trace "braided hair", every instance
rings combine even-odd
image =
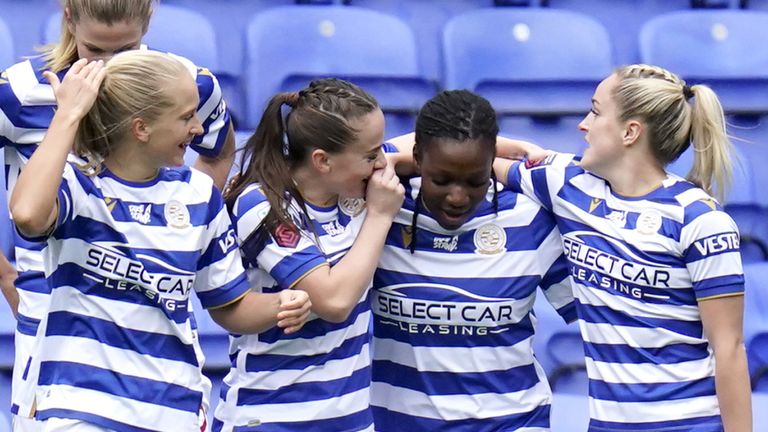
[[[320,149],[333,154],[342,152],[354,142],[359,131],[351,126],[350,122],[376,110],[379,106],[374,98],[354,84],[334,78],[313,80],[308,87],[298,92],[280,93],[272,97],[255,132],[246,143],[241,161],[241,171],[233,180],[225,192],[225,199],[230,210],[239,195],[252,183],[259,183],[270,204],[271,208],[262,225],[270,233],[281,225],[295,231],[299,229],[289,213],[289,203],[295,200],[301,211],[302,225],[308,224],[309,218],[304,199],[293,181],[292,172],[294,168],[306,162],[314,149]],[[290,110],[284,118],[282,110],[285,104]]]
[[[486,151],[495,155],[496,138],[499,130],[495,112],[490,103],[482,97],[467,90],[452,90],[441,92],[426,103],[419,112],[416,122],[414,156],[420,163],[421,155],[436,142],[447,139],[463,144],[475,143],[484,147],[481,151]],[[417,195],[411,226],[412,239],[410,245],[410,250],[413,255],[416,248],[417,220],[422,208],[421,189]],[[498,213],[498,204],[497,187],[495,174],[491,171],[493,194],[493,204],[494,212]]]

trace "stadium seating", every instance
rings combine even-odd
[[[1,16],[0,17],[0,70],[2,70],[14,63],[15,59],[13,41],[13,37]]]
[[[553,398],[551,415],[550,419],[551,423],[551,430],[555,432],[582,432],[588,430],[589,416],[589,398],[585,391],[579,394],[554,393]]]
[[[746,343],[750,375],[752,379],[753,387],[762,391],[768,391],[768,316],[766,312],[768,308],[768,262],[749,264],[744,266],[745,281],[744,339]]]
[[[13,37],[14,47],[12,51],[17,56],[27,56],[35,54],[34,48],[39,46],[40,41],[37,29],[41,28],[46,19],[53,13],[59,9],[59,2],[55,0],[0,0],[0,19],[4,20]],[[7,64],[0,64],[0,69],[9,65]],[[0,56],[7,54],[0,52]],[[15,61],[20,59],[16,56]]]
[[[255,127],[265,106],[272,94],[282,91],[294,91],[304,87],[313,77],[334,76],[348,79],[360,85],[377,98],[387,118],[387,137],[412,130],[414,114],[423,103],[435,93],[435,87],[420,73],[413,34],[406,24],[394,17],[370,10],[348,6],[292,6],[274,8],[257,14],[249,24],[247,30],[245,55],[247,60],[246,85],[248,100],[246,115],[248,128]]]
[[[501,128],[504,133],[518,138],[531,139],[546,147],[557,148],[578,145],[583,141],[583,134],[578,131],[577,125],[590,108],[590,101],[596,85],[613,70],[610,43],[606,31],[597,21],[575,12],[537,8],[497,8],[476,10],[455,17],[446,24],[443,39],[445,62],[445,88],[468,88],[489,99],[502,117]],[[507,124],[507,117],[518,118]],[[542,142],[542,136],[551,141]]]

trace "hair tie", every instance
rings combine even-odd
[[[683,94],[687,100],[692,99],[690,98],[694,97],[694,93],[691,87],[686,84],[684,85],[683,86]]]

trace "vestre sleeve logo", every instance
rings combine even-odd
[[[274,236],[275,240],[278,245],[282,247],[292,248],[296,248],[298,244],[300,238],[300,234],[294,229],[285,224],[281,224],[275,229]]]

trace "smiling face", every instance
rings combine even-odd
[[[592,108],[579,125],[579,129],[585,132],[585,139],[588,145],[582,158],[581,165],[586,169],[599,174],[607,167],[613,165],[623,152],[622,139],[624,132],[624,124],[620,121],[618,107],[613,96],[614,89],[618,83],[618,79],[615,75],[611,75],[599,84],[592,98]]]
[[[348,198],[361,198],[365,196],[367,182],[374,170],[384,168],[386,164],[382,148],[384,132],[384,117],[380,108],[349,122],[351,127],[359,131],[354,142],[349,145],[340,153],[329,153],[327,157],[332,168],[328,180],[335,194]]]
[[[443,138],[433,140],[427,147],[415,149],[416,163],[422,179],[421,191],[423,203],[442,227],[450,230],[457,229],[471,217],[478,205],[484,198],[488,190],[494,156],[493,152],[486,150],[495,148],[491,145],[474,139],[460,142],[452,139]]]
[[[155,119],[148,123],[150,130],[149,138],[145,149],[148,160],[155,161],[158,167],[165,166],[179,166],[184,164],[184,154],[187,147],[194,136],[203,133],[203,127],[196,114],[199,98],[196,84],[189,73],[183,71],[177,79],[169,82],[164,91],[173,105],[164,111]]]
[[[104,23],[88,17],[82,17],[79,21],[75,22],[70,19],[66,22],[73,36],[77,50],[78,58],[84,58],[90,61],[97,60],[107,61],[117,53],[129,50],[138,49],[146,29],[143,23],[138,20],[128,20],[115,22],[110,24]]]

